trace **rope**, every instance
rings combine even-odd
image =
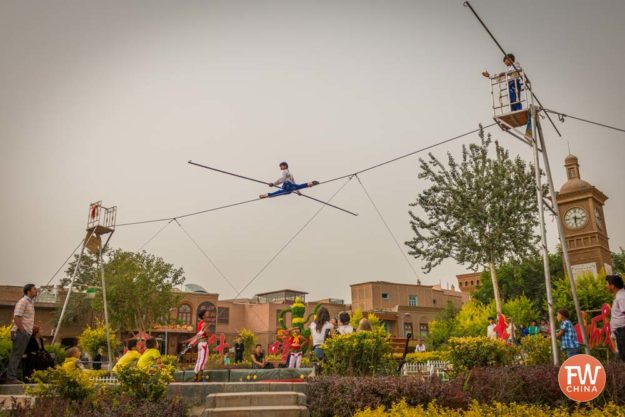
[[[326,206],[322,205],[304,225],[276,252],[252,278],[236,295],[233,299],[236,299],[259,277],[280,254],[294,241],[297,237],[320,213]],[[337,194],[349,183],[352,177],[349,178],[331,197],[328,201],[332,201]]]
[[[380,167],[397,161],[405,158],[431,149],[436,147],[459,139],[474,133],[478,132],[482,129],[486,130],[487,129],[497,124],[493,122],[493,123],[464,133],[438,142],[433,144],[399,156],[394,158],[377,164],[355,172],[350,174],[345,175],[320,182],[320,186],[322,184],[328,183],[342,179],[352,177],[357,175]]]
[[[366,188],[358,175],[355,175],[363,190],[369,200],[376,211],[380,219],[386,228],[405,260],[408,265],[417,279],[418,281],[420,278],[416,270],[408,258],[397,238],[392,231],[390,227],[379,209]]]
[[[224,280],[225,280],[236,293],[237,291],[236,287],[232,283],[225,275],[217,266],[214,262],[202,248],[197,242],[187,231],[181,224],[177,219],[174,219],[175,222],[196,247],[203,255]]]
[[[174,222],[174,219],[172,219],[160,229],[141,246],[137,251],[138,252],[142,251],[149,243],[153,240],[170,225],[173,220]]]
[[[599,126],[618,131],[625,133],[625,129],[620,128],[593,121],[574,116],[548,109],[542,109],[548,113],[558,114],[560,122],[564,122],[564,118],[566,117],[587,123]],[[570,148],[569,151],[570,154]]]
[[[47,287],[61,270],[67,263],[72,257],[78,249],[82,245],[84,240],[82,238],[76,247],[56,271],[50,278],[44,287]]]

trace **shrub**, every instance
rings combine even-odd
[[[601,417],[607,415],[621,417],[625,417],[625,410],[614,404],[609,404],[602,408],[582,407],[577,408],[571,413],[564,407],[553,408],[544,406],[534,405],[505,404],[496,402],[492,404],[481,404],[477,402],[472,402],[468,411],[454,410],[440,406],[434,402],[425,407],[421,406],[411,407],[404,401],[400,401],[387,410],[383,406],[375,409],[367,409],[356,413],[353,417],[444,417],[448,416],[453,417],[509,416],[522,417],[560,417],[564,416],[577,417]]]
[[[237,334],[241,338],[244,345],[244,356],[250,356],[254,350],[257,343],[258,339],[255,333],[251,330],[244,328]]]
[[[529,336],[521,338],[521,345],[524,358],[524,363],[527,365],[547,365],[553,363],[551,344],[551,340],[548,338],[540,336]]]
[[[3,371],[7,367],[10,354],[12,348],[12,344],[10,331],[12,326],[9,325],[5,326],[0,326],[0,370]]]
[[[431,351],[410,353],[406,355],[406,363],[424,363],[430,361],[446,361],[448,357],[448,352],[440,350],[438,351]]]
[[[47,345],[46,344],[45,348],[51,355],[54,359],[55,365],[62,365],[65,360],[67,353],[65,347],[58,343]]]
[[[98,321],[95,327],[85,327],[78,339],[78,344],[81,348],[83,350],[88,353],[93,357],[101,347],[105,352],[108,351],[108,347],[106,335],[106,328],[103,322]],[[110,347],[114,351],[118,343],[115,332],[109,327]]]
[[[71,371],[67,371],[61,367],[57,367],[46,370],[36,371],[31,377],[31,381],[36,385],[33,387],[26,387],[26,392],[30,395],[49,398],[58,397],[68,400],[77,401],[90,401],[95,399],[98,392],[98,388],[92,378],[98,375],[98,371],[85,371],[79,370]]]
[[[114,388],[114,392],[137,400],[146,399],[150,401],[158,401],[165,397],[167,393],[167,385],[173,381],[173,374],[174,368],[171,366],[164,366],[161,368],[155,368],[143,369],[133,366],[123,367],[116,376],[120,383]]]
[[[165,399],[154,402],[146,401],[137,401],[128,397],[114,397],[106,395],[97,398],[94,403],[77,402],[60,398],[38,398],[35,406],[29,407],[19,406],[8,414],[12,417],[129,417],[187,417],[187,412],[184,403],[179,399]]]
[[[459,372],[476,367],[481,367],[499,365],[504,365],[512,363],[517,350],[513,347],[498,339],[493,339],[483,336],[477,337],[449,338],[449,353],[448,358],[455,372]]]
[[[392,357],[392,351],[390,343],[390,336],[381,329],[374,331],[363,331],[345,335],[340,335],[326,340],[323,346],[326,360],[323,371],[332,374],[355,376],[386,374],[393,372],[396,364]]]

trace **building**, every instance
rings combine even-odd
[[[474,272],[470,273],[462,274],[456,276],[459,284],[459,289],[464,293],[472,294],[475,290],[481,283],[481,272]]]
[[[468,294],[453,289],[449,290],[444,289],[439,286],[434,286],[394,283],[383,281],[373,281],[351,285],[352,307],[353,311],[360,310],[364,313],[373,313],[383,321],[385,327],[390,334],[397,337],[406,337],[408,333],[412,333],[416,338],[423,338],[427,335],[429,328],[429,322],[435,319],[442,310],[451,302],[457,309],[468,300]]]
[[[577,277],[584,273],[589,272],[596,274],[603,269],[608,273],[612,273],[612,259],[608,241],[607,224],[604,216],[603,207],[608,197],[595,187],[581,178],[578,159],[575,155],[568,155],[565,160],[565,167],[567,175],[567,180],[562,186],[557,194],[557,199],[559,207],[559,214],[563,222],[565,236],[570,256],[573,275]]]

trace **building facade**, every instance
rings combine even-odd
[[[391,335],[397,337],[406,337],[409,332],[416,339],[423,339],[428,334],[430,322],[435,319],[450,302],[458,309],[468,298],[468,294],[452,289],[444,289],[439,286],[434,286],[394,283],[383,281],[375,281],[355,284],[351,285],[352,305],[352,311],[360,310],[364,313],[372,313],[384,321],[384,326]]]

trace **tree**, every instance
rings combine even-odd
[[[497,312],[501,313],[502,303],[497,282],[496,268],[504,261],[514,259],[523,259],[536,253],[535,246],[539,239],[536,232],[538,210],[533,166],[526,163],[518,157],[511,159],[508,152],[495,141],[495,159],[489,157],[492,140],[480,130],[480,143],[462,147],[462,160],[458,162],[449,152],[447,167],[430,152],[428,161],[420,159],[421,171],[418,178],[430,181],[432,185],[419,194],[415,203],[410,203],[411,207],[420,207],[425,213],[424,219],[409,210],[411,225],[416,237],[405,244],[411,248],[410,255],[427,261],[423,269],[426,273],[450,257],[474,270],[487,265],[490,269]]]
[[[625,274],[625,250],[621,247],[619,248],[620,252],[613,252],[612,255],[614,273],[616,273]]]
[[[184,270],[167,263],[163,259],[144,252],[134,253],[119,249],[107,253],[103,260],[103,265],[106,284],[110,326],[122,330],[150,330],[155,323],[164,324],[169,321],[169,311],[176,307],[181,297],[172,290],[184,282]],[[72,310],[68,307],[71,316],[76,317],[82,310],[92,308],[99,313],[103,312],[103,299],[100,284],[100,276],[97,272],[97,260],[93,256],[85,254],[81,261],[81,267],[75,281],[79,288],[87,286],[96,286],[97,290],[95,298],[91,300],[80,294],[72,294],[71,303],[73,298],[78,309]],[[77,262],[76,258],[66,272],[71,275]],[[67,277],[62,283],[70,284]]]
[[[544,269],[542,256],[537,255],[521,261],[510,261],[502,263],[497,269],[497,279],[499,284],[501,295],[504,300],[514,298],[523,295],[527,296],[535,307],[542,308],[546,303],[546,293]],[[493,289],[489,271],[484,271],[481,275],[481,283],[473,294],[474,298],[485,304],[490,303],[493,299]],[[551,276],[554,281],[564,278],[562,258],[560,253],[549,254]]]
[[[585,311],[594,310],[599,310],[604,303],[612,305],[613,297],[606,287],[605,274],[603,271],[596,276],[591,273],[587,273],[581,276],[576,279],[576,288],[581,310]],[[571,290],[568,278],[554,281],[554,289],[553,293],[554,307],[556,310],[564,308],[571,312],[575,311],[575,307],[572,299]]]

